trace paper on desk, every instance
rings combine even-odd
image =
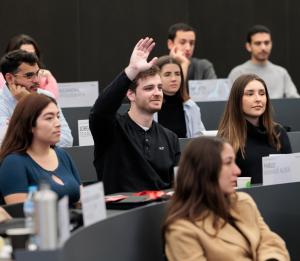
[[[79,146],[90,146],[94,145],[94,141],[91,133],[89,127],[89,120],[85,119],[83,120],[78,120],[78,132]]]
[[[84,226],[88,226],[106,218],[106,208],[104,196],[104,190],[102,181],[97,183],[83,187],[82,192],[82,206],[83,216]]]
[[[280,183],[300,182],[300,153],[295,153],[293,154],[275,154],[268,157],[263,157],[262,161],[263,167],[263,185],[282,184]]]
[[[58,83],[59,89],[59,96],[58,101],[61,108],[82,107],[89,107],[93,106],[99,94],[98,86],[98,82],[97,81],[93,81],[91,82],[78,82],[62,83]]]
[[[69,203],[68,196],[65,196],[59,200],[58,205],[58,225],[59,239],[59,243],[62,245],[70,236],[70,227],[69,208]]]
[[[205,101],[218,101],[227,100],[230,92],[231,87],[229,84],[229,80],[227,79],[208,79],[206,80],[189,80],[189,94],[192,100],[196,102]]]

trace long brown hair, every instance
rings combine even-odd
[[[269,144],[275,148],[279,151],[281,147],[279,136],[275,129],[277,124],[273,121],[272,113],[273,109],[270,100],[266,84],[263,79],[258,76],[254,74],[245,74],[237,78],[233,84],[229,97],[228,101],[226,105],[224,113],[219,125],[218,132],[218,136],[222,137],[229,141],[233,147],[235,152],[241,151],[243,157],[244,157],[246,140],[247,140],[247,123],[244,114],[243,109],[243,105],[242,101],[245,87],[252,81],[258,81],[262,83],[265,89],[266,97],[267,98],[266,107],[264,113],[260,117],[260,122],[266,130],[267,135]]]
[[[180,70],[181,81],[179,91],[178,89],[178,94],[182,101],[183,102],[184,102],[190,99],[189,95],[188,94],[186,84],[183,73],[181,65],[179,61],[171,56],[167,55],[160,57],[157,59],[156,64],[162,71],[163,66],[164,66],[167,64],[177,64]]]
[[[37,119],[43,110],[45,108],[51,103],[57,104],[54,99],[43,94],[31,93],[21,99],[18,103],[9,122],[8,128],[5,136],[2,143],[0,151],[0,163],[9,153],[25,153],[30,146],[32,142],[33,138],[32,128],[35,127]]]
[[[44,65],[42,61],[42,56],[41,51],[38,44],[31,36],[24,34],[20,34],[12,37],[9,41],[6,47],[5,53],[12,52],[10,51],[18,50],[20,49],[22,45],[26,45],[26,44],[34,46],[35,54],[38,58],[38,63],[40,68],[44,68]]]
[[[224,147],[225,142],[221,138],[201,137],[194,139],[189,143],[181,156],[178,169],[174,194],[169,206],[163,228],[163,233],[167,232],[169,225],[179,219],[185,219],[193,222],[205,219],[212,212],[214,217],[213,224],[216,232],[231,219],[230,213],[231,201],[221,190],[219,183],[219,177],[223,162],[222,163],[221,153]],[[223,224],[219,222],[220,218],[225,219]]]

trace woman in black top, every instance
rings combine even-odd
[[[154,119],[160,123],[160,124],[176,133],[179,138],[193,138],[201,135],[205,128],[201,120],[201,114],[199,106],[195,102],[191,100],[187,92],[186,85],[184,80],[183,71],[180,62],[176,59],[170,56],[162,56],[157,60],[156,64],[160,69],[160,74],[162,82],[162,86],[164,97],[162,108],[158,113],[154,115]]]
[[[219,126],[218,135],[227,139],[232,145],[237,154],[236,161],[241,170],[243,176],[248,176],[252,177],[251,183],[262,183],[262,157],[272,154],[287,153],[291,153],[291,146],[286,132],[282,126],[274,122],[271,113],[272,109],[266,84],[261,78],[253,74],[246,74],[237,78],[233,84],[231,91],[225,110],[224,114]]]

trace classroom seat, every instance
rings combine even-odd
[[[83,185],[95,182],[97,181],[97,174],[93,164],[94,156],[94,146],[76,146],[72,147],[64,148],[70,155],[74,162],[79,172],[80,177]]]
[[[300,152],[300,131],[296,131],[294,132],[289,132],[287,133],[289,138],[292,149],[292,152],[295,153]]]

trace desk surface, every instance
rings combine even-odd
[[[121,212],[111,212],[112,216],[89,227],[79,229],[73,233],[71,237],[62,248],[55,251],[47,252],[37,252],[31,253],[27,251],[21,251],[17,253],[16,260],[29,261],[35,261],[39,260],[48,261],[74,261],[103,259],[112,261],[116,260],[129,261],[146,261],[150,260],[163,261],[161,235],[161,226],[167,202],[152,203],[152,204],[132,210]],[[298,242],[298,236],[300,229],[300,205],[296,199],[300,198],[300,182],[268,186],[259,186],[243,190],[252,196],[256,202],[267,224],[285,240],[291,256],[291,260],[300,260],[300,250]]]

